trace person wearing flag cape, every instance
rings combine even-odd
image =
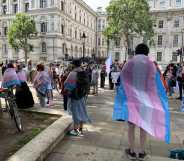
[[[125,64],[121,72],[120,77],[120,84],[117,89],[116,93],[115,100],[113,115],[113,119],[118,121],[122,120],[128,122],[128,138],[129,148],[124,151],[129,159],[135,159],[144,160],[147,155],[145,151],[146,136],[149,134],[155,138],[161,140],[165,141],[166,143],[170,143],[170,116],[169,109],[168,100],[161,77],[160,73],[154,63],[148,58],[149,48],[144,44],[139,44],[135,51],[136,55]],[[135,145],[135,127],[140,128],[140,148],[138,154],[136,154]]]

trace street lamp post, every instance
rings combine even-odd
[[[82,36],[81,36],[83,43],[83,56],[82,57],[84,63],[85,53],[85,40],[87,37],[85,33],[84,32]]]

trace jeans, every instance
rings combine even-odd
[[[42,96],[41,94],[37,92],[37,95],[39,99],[40,105],[41,107],[45,107],[46,105],[46,97]]]
[[[66,112],[67,108],[68,100],[68,96],[67,95],[63,95],[64,103],[64,109]]]
[[[169,92],[169,96],[172,96],[173,92],[174,94],[174,89],[172,85],[171,84],[172,81],[170,80],[168,80]]]

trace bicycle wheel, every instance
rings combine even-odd
[[[10,112],[14,120],[16,126],[19,132],[22,132],[23,130],[22,121],[21,120],[20,113],[18,111],[17,105],[15,101],[14,100],[10,100],[8,101],[9,103],[9,107],[11,112]]]

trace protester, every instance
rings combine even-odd
[[[13,88],[17,86],[18,85],[20,85],[20,82],[17,74],[16,71],[15,67],[13,63],[9,63],[7,66],[7,68],[4,73],[2,80],[2,87],[5,88]]]
[[[33,65],[31,60],[28,60],[27,69],[28,74],[27,72],[28,77],[28,81],[30,82],[34,81],[32,79],[32,76],[33,72],[32,74],[33,70]]]
[[[92,73],[91,64],[88,64],[86,70],[86,72],[88,76],[89,81],[91,84],[92,78]],[[89,87],[89,91],[88,91],[90,94],[90,85]]]
[[[172,96],[174,92],[174,88],[176,85],[176,76],[175,78],[176,74],[174,68],[174,64],[169,64],[166,69],[164,73],[164,77],[167,81],[168,86],[169,90],[169,96]]]
[[[17,64],[17,75],[21,83],[22,82],[27,82],[27,77],[26,73],[23,69],[23,65],[21,64]]]
[[[3,62],[2,67],[2,76],[3,76],[5,71],[7,68],[7,64],[4,64]]]
[[[52,67],[53,69],[53,64],[51,63],[50,62],[49,69],[45,69],[45,70],[47,73],[49,77],[50,82],[49,83],[47,87],[47,106],[53,106],[54,105],[53,100],[53,95],[54,81],[54,77]]]
[[[97,65],[94,65],[93,69],[92,70],[92,77],[91,84],[93,87],[93,93],[94,95],[98,95],[98,82],[99,74],[98,70]]]
[[[183,69],[182,65],[178,64],[177,65],[177,81],[179,89],[179,97],[176,99],[182,100],[183,88],[183,72],[182,67]]]
[[[35,78],[34,79],[33,85],[37,92],[37,95],[39,99],[41,107],[45,107],[46,105],[46,99],[48,88],[49,85],[51,84],[49,76],[47,72],[43,70],[45,70],[45,68],[43,64],[38,64],[37,66],[37,70],[38,72]]]
[[[143,160],[146,158],[147,154],[145,150],[146,138],[148,133],[158,139],[165,140],[168,144],[170,140],[170,117],[167,96],[161,80],[160,75],[154,63],[148,58],[149,48],[144,44],[139,44],[136,48],[136,56],[130,60],[126,63],[121,72],[120,81],[120,85],[117,89],[117,93],[115,99],[115,103],[113,115],[113,120],[124,120],[128,122],[128,138],[129,148],[125,150],[125,152],[129,159],[135,159],[138,157],[139,160]],[[137,157],[135,146],[135,127],[140,127],[140,147]]]
[[[109,89],[112,90],[114,89],[114,84],[112,80],[113,80],[112,77],[113,67],[111,65],[110,69],[109,78]]]
[[[21,84],[16,89],[15,97],[16,99],[16,103],[19,109],[20,108],[29,108],[34,106],[34,102],[32,94],[26,81],[27,81],[27,77],[26,72],[22,69],[23,67],[23,65],[19,64],[17,66],[17,75]]]
[[[156,67],[156,68],[160,75],[160,79],[161,79],[165,89],[166,93],[169,91],[168,85],[167,82],[164,77],[161,71],[157,62],[155,60],[154,63]]]
[[[74,124],[73,130],[69,132],[71,133],[70,134],[75,136],[82,135],[83,135],[83,124],[89,122],[90,122],[86,109],[86,103],[85,96],[87,95],[89,83],[89,79],[87,73],[81,68],[81,64],[80,60],[74,60],[72,63],[74,67],[73,71],[70,73],[64,84],[65,90],[67,90],[70,98],[70,109],[71,111]]]
[[[64,83],[67,78],[69,74],[73,69],[73,66],[72,65],[68,67],[61,76],[60,83],[61,93],[63,96],[64,104],[64,108],[65,112],[67,109],[68,101],[68,97],[67,92],[64,88]]]
[[[106,71],[106,66],[104,65],[103,64],[101,69],[100,76],[100,87],[103,88],[105,87],[105,79],[107,74]]]

